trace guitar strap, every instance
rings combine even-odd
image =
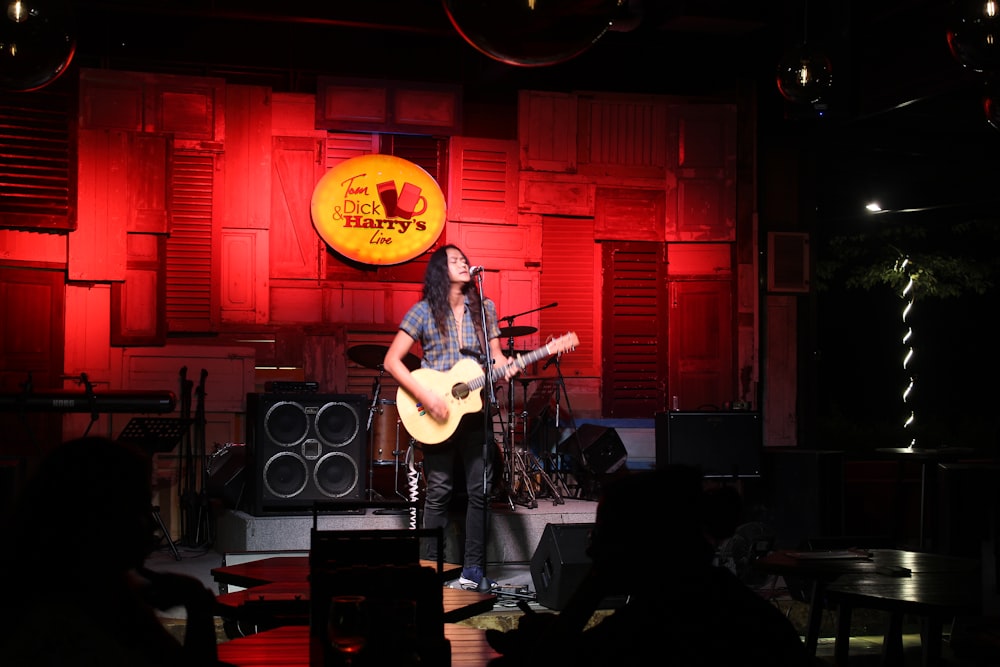
[[[473,317],[473,324],[478,336],[481,348],[480,352],[485,358],[487,351],[486,342],[484,332],[478,316]],[[468,309],[470,316],[472,313],[472,309]]]

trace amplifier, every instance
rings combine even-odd
[[[703,412],[686,412],[673,411],[655,413],[656,466],[675,463],[699,466],[706,477],[760,477],[762,457],[762,427],[759,413],[738,411],[726,412],[707,411]]]
[[[265,392],[270,393],[316,393],[319,389],[318,383],[313,381],[267,381],[265,384]]]

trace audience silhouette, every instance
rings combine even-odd
[[[185,666],[217,665],[214,594],[193,576],[145,570],[144,563],[158,544],[152,506],[151,459],[141,450],[107,438],[89,436],[66,442],[51,449],[25,484],[8,518],[4,534],[9,542],[0,557],[5,575],[4,595],[0,597],[0,652],[4,666],[40,666],[91,665],[104,667]],[[183,643],[175,638],[163,624],[156,611],[184,606],[187,618]]]
[[[730,570],[713,565],[716,543],[734,533],[739,514],[731,489],[706,492],[699,468],[670,464],[654,471],[635,472],[615,479],[602,488],[587,554],[591,557],[591,569],[559,614],[525,611],[516,629],[506,632],[487,630],[487,639],[503,656],[492,661],[491,667],[645,665],[655,661],[683,667],[743,664],[788,667],[815,665],[793,625],[781,611],[737,579]],[[627,599],[626,603],[600,620],[591,621],[594,613],[608,598]]]

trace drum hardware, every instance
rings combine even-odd
[[[381,398],[382,378],[385,374],[384,359],[389,347],[372,344],[352,346],[347,352],[349,359],[362,366],[377,370],[378,374],[373,378],[372,400],[369,406],[368,428],[370,463],[368,470],[368,501],[386,500],[375,488],[374,481],[375,467],[394,465],[394,494],[405,500],[410,498],[399,491],[399,478],[400,456],[404,452],[399,449],[400,432],[406,433],[399,419],[395,401]],[[403,361],[407,368],[412,371],[420,367],[420,359],[409,352]],[[388,514],[407,513],[407,509],[383,508],[374,511],[373,514]],[[386,442],[386,429],[392,431],[390,441]],[[382,456],[391,450],[391,459]],[[390,423],[383,423],[387,417]]]
[[[507,422],[503,429],[504,479],[509,504],[512,510],[515,503],[523,505],[530,509],[537,508],[537,500],[534,487],[537,483],[540,489],[547,489],[552,494],[553,504],[562,504],[564,500],[538,459],[528,448],[528,431],[527,392],[528,384],[538,378],[520,377],[515,379],[521,382],[523,390],[523,402],[520,414],[515,413],[515,395],[514,382],[508,382],[508,408]],[[509,326],[500,328],[500,335],[507,337],[507,357],[516,358],[513,338],[534,333],[539,329],[529,326],[513,326],[514,319],[532,312],[558,306],[556,302],[512,316],[501,318]],[[514,448],[517,415],[521,420],[521,447]]]
[[[557,486],[546,472],[540,460],[530,449],[528,445],[528,428],[527,393],[528,385],[539,378],[515,378],[522,384],[522,410],[520,414],[522,429],[522,442],[519,448],[513,448],[512,458],[508,464],[511,468],[511,477],[519,503],[531,508],[537,507],[537,498],[534,487],[538,486],[540,491],[548,491],[555,505],[561,504],[565,502]]]
[[[383,364],[385,356],[389,349],[387,346],[371,344],[365,344],[353,346],[347,350],[348,358],[361,366],[379,371],[381,375],[384,371]],[[411,353],[407,353],[403,360],[404,365],[411,371],[415,370],[420,367],[420,358]]]
[[[510,326],[499,329],[500,337],[508,337],[510,338],[527,335],[535,333],[539,330],[535,327],[527,326]]]

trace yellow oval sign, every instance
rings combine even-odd
[[[314,227],[327,244],[346,257],[365,264],[384,265],[397,264],[414,258],[428,250],[437,240],[444,229],[446,217],[446,204],[444,196],[436,181],[420,166],[395,156],[377,154],[360,156],[344,161],[325,174],[315,186],[311,201],[311,213]]]

